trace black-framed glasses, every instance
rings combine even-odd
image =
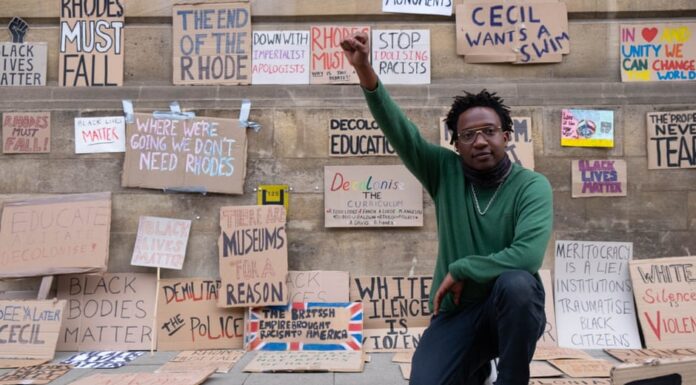
[[[472,128],[463,130],[458,133],[458,138],[457,140],[464,144],[470,144],[474,142],[476,137],[480,132],[487,141],[496,137],[501,132],[501,127],[492,125],[486,125],[480,127]]]

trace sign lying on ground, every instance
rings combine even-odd
[[[162,351],[177,350],[239,348],[243,348],[244,318],[244,309],[238,309],[218,308],[217,304],[220,294],[221,280],[199,278],[178,278],[159,281],[159,291],[157,314],[157,349]]]
[[[171,385],[198,385],[204,383],[214,372],[214,370],[204,369],[185,373],[178,372],[174,373],[132,373],[110,374],[96,374],[82,378],[72,383],[72,385],[102,385],[125,384],[150,385],[160,385],[164,384]]]
[[[53,364],[23,367],[22,367],[10,372],[0,375],[0,385],[13,385],[17,384],[26,385],[40,385],[47,384],[59,378],[64,375],[72,369],[70,365]]]
[[[2,132],[3,142],[3,153],[7,154],[22,153],[50,153],[51,124],[50,112],[5,112],[3,115]]]
[[[235,206],[221,207],[220,212],[221,235],[218,241],[219,251],[219,267],[222,284],[222,292],[217,303],[221,307],[241,307],[288,304],[288,292],[285,281],[288,273],[287,250],[286,215],[284,207],[279,205],[268,205],[266,206]]]
[[[81,352],[73,356],[62,362],[64,364],[73,366],[74,368],[85,369],[116,369],[124,366],[128,363],[144,354],[144,352],[112,351],[93,351],[89,352]]]
[[[108,263],[111,215],[111,193],[78,194],[8,202],[3,205],[0,229],[0,277],[20,277],[59,274],[105,271]]]
[[[102,276],[94,275],[64,275],[57,278],[57,298],[67,300],[69,304],[65,318],[61,328],[58,346],[58,351],[115,350],[149,350],[155,334],[152,330],[155,306],[156,278],[155,274],[129,273],[106,273]]]
[[[178,4],[173,6],[173,84],[223,84],[227,85],[250,84],[252,75],[251,60],[252,37],[251,30],[251,10],[248,2],[229,2],[225,3],[212,3]]]
[[[680,359],[696,359],[696,348],[679,348],[677,349],[606,349],[605,351],[612,356],[622,362],[635,363],[642,363],[650,360],[654,358],[675,360]]]
[[[54,358],[60,327],[65,315],[66,301],[0,301],[0,357],[0,368],[11,368],[21,366],[39,365]]]
[[[362,372],[364,367],[364,354],[360,351],[322,351],[278,352],[263,351],[256,354],[250,363],[244,368],[243,372]]]
[[[93,0],[88,3],[80,0],[63,0],[60,8],[59,85],[64,87],[87,86],[119,86],[123,85],[124,51],[124,8],[125,2],[121,0]]]
[[[144,216],[140,216],[138,230],[131,262],[132,266],[141,266],[167,268],[172,269],[181,270],[183,266],[191,224],[190,220],[175,219]]]
[[[518,64],[561,62],[563,55],[570,53],[570,38],[568,31],[567,8],[564,2],[547,1],[541,2],[511,3],[499,0],[490,1],[467,2],[456,7],[456,27],[457,53],[465,56],[465,61],[471,63],[508,62]]]
[[[363,347],[365,351],[381,351],[412,350],[416,348],[425,329],[429,325],[431,314],[429,307],[429,295],[433,277],[427,276],[414,276],[410,277],[396,276],[365,276],[363,277],[353,277],[351,281],[351,301],[362,301],[364,313],[363,329],[364,335]]]
[[[609,377],[613,366],[613,364],[605,360],[591,359],[587,360],[583,359],[557,359],[548,361],[566,374],[571,377]]]
[[[696,384],[696,360],[677,360],[677,361],[665,359],[660,361],[654,365],[634,364],[627,364],[619,365],[611,372],[611,385],[650,385],[654,384],[667,385],[692,385]]]
[[[363,303],[296,303],[285,306],[279,306],[250,309],[246,323],[245,344],[247,350],[273,350],[277,351],[318,350],[322,351],[331,350],[347,350],[360,351],[362,342],[363,320]]]
[[[696,110],[691,111],[663,112],[652,112],[647,114],[647,135],[648,169],[696,168]]]
[[[158,370],[167,371],[190,371],[197,367],[206,366],[214,366],[218,373],[228,373],[234,365],[240,360],[245,353],[245,350],[220,349],[215,350],[205,350],[183,351]]]
[[[423,226],[423,208],[422,187],[416,178],[403,166],[324,166],[324,187],[325,227],[416,227]]]
[[[672,349],[696,346],[696,308],[693,303],[696,297],[696,257],[675,257],[637,260],[630,262],[631,280],[639,313],[638,314],[647,348]]]
[[[126,145],[126,152],[123,169],[122,186],[236,194],[242,194],[246,170],[246,151],[247,147],[246,130],[237,120],[216,118],[199,117],[188,119],[155,118],[150,114],[135,114],[134,124],[127,124]]]
[[[696,30],[696,23],[651,23],[649,24],[633,24],[620,26],[620,48],[621,78],[623,82],[652,81],[681,81],[696,80],[696,38],[694,34]]]
[[[558,330],[559,346],[586,349],[621,348],[640,348],[641,344],[636,323],[632,286],[628,271],[628,264],[632,257],[632,243],[610,242],[591,242],[558,240],[555,245],[555,301],[556,319]]]

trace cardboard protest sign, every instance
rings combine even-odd
[[[247,307],[251,306],[284,305],[288,303],[288,291],[285,283],[288,274],[287,250],[286,215],[284,207],[277,205],[265,206],[235,206],[221,207],[220,212],[221,235],[218,241],[219,251],[219,267],[223,289],[217,303],[221,307]]]
[[[567,348],[555,347],[551,347],[539,346],[538,343],[532,359],[534,360],[567,359],[593,359],[590,355],[584,351],[579,349]]]
[[[22,367],[10,372],[0,375],[0,385],[13,385],[17,384],[28,385],[40,385],[47,384],[59,378],[71,370],[73,368],[68,365],[52,364],[40,365],[36,366]]]
[[[244,309],[229,309],[217,307],[221,284],[220,280],[199,278],[160,279],[157,313],[157,349],[163,351],[190,349],[210,349],[243,348],[244,318]]]
[[[183,368],[193,368],[203,366],[215,366],[218,373],[228,373],[234,365],[244,356],[245,350],[218,349],[220,350],[206,350],[184,351],[181,352],[169,362],[158,369],[161,371],[182,371]]]
[[[131,262],[131,265],[136,266],[158,267],[181,270],[183,266],[191,224],[190,220],[177,219],[143,216],[139,219],[138,231]]]
[[[625,160],[613,159],[615,160],[572,160],[571,171],[572,169],[572,198],[593,197],[606,197],[627,196],[627,166]]]
[[[453,0],[435,1],[414,1],[392,0],[382,0],[382,12],[389,13],[389,12],[396,13],[424,14],[448,16],[452,15]]]
[[[310,56],[309,31],[253,31],[252,84],[309,84],[310,72],[309,64]]]
[[[546,326],[543,334],[537,343],[537,351],[541,347],[557,347],[558,343],[557,330],[556,326],[554,305],[553,288],[553,282],[550,270],[542,269],[538,273],[542,281],[545,293],[545,304],[544,306],[546,318]]]
[[[248,319],[245,323],[245,345],[248,350],[294,351],[303,350],[316,350],[320,351],[335,350],[347,350],[360,351],[362,343],[363,319],[363,303],[294,303],[289,305],[250,309],[248,313]]]
[[[360,118],[331,118],[329,128],[329,157],[336,157],[384,156],[397,156],[396,152],[387,140],[376,121],[374,119]]]
[[[655,359],[668,359],[672,360],[685,359],[696,359],[696,349],[692,348],[680,348],[678,349],[605,349],[606,352],[620,361],[631,363],[641,363]]]
[[[612,385],[611,380],[604,378],[538,378],[534,379],[530,379],[529,385]]]
[[[399,366],[402,376],[405,380],[410,380],[411,368],[411,364],[409,363],[400,363]]]
[[[46,86],[47,53],[47,43],[22,43],[2,42],[0,45],[0,86]]]
[[[59,78],[58,84],[65,87],[88,86],[119,86],[123,85],[124,51],[124,0],[94,0],[87,2],[80,0],[62,0],[60,10],[60,35]]]
[[[369,166],[324,166],[324,189],[325,227],[416,227],[423,226],[423,199],[422,188],[419,182],[404,166],[396,165],[373,165]]]
[[[650,81],[673,81],[696,80],[696,68],[694,64],[696,59],[696,39],[693,35],[696,31],[696,23],[649,23],[645,24],[621,24],[620,29],[620,50],[621,78],[623,82]]]
[[[506,151],[511,161],[533,171],[535,166],[534,159],[534,148],[532,138],[532,124],[531,117],[512,117],[513,125],[513,131],[510,135],[510,140],[507,145]],[[450,143],[451,141],[451,133],[446,126],[444,116],[440,120],[440,145],[451,150],[456,152],[454,145]]]
[[[691,111],[665,112],[653,112],[647,114],[647,135],[648,169],[696,168],[696,110]]]
[[[392,362],[401,363],[411,363],[413,357],[414,351],[400,351],[395,353],[392,359]]]
[[[364,335],[363,347],[366,352],[379,351],[413,350],[417,347],[423,332],[430,322],[429,296],[432,282],[432,276],[365,276],[351,278],[351,301],[362,301],[365,315],[363,323]]]
[[[75,154],[92,153],[100,153],[125,152],[125,118],[121,116],[116,116],[112,117],[99,117],[75,118]]]
[[[289,300],[291,303],[298,302],[349,302],[349,273],[341,271],[289,271],[287,278],[287,285],[289,293]]]
[[[7,154],[18,153],[50,153],[50,147],[51,127],[50,112],[7,112],[3,114],[3,123],[2,127],[3,137],[3,153]]]
[[[532,361],[529,366],[530,370],[530,378],[553,377],[559,377],[563,375],[563,373],[546,362],[540,361]]]
[[[242,194],[246,169],[246,154],[247,146],[246,129],[240,125],[239,120],[201,117],[181,120],[162,117],[156,118],[150,114],[135,114],[134,124],[127,124],[126,149],[122,180],[122,186],[133,187],[176,189],[186,191],[194,191]]]
[[[563,109],[561,123],[561,146],[586,147],[614,147],[614,111],[595,110]]]
[[[152,330],[155,306],[156,278],[155,274],[129,273],[106,273],[102,276],[92,275],[69,275],[57,277],[57,297],[69,301],[68,312],[62,325],[57,350],[62,351],[110,350],[149,350],[155,334]]]
[[[173,6],[173,84],[206,84],[247,85],[251,83],[251,10],[248,2],[227,2],[219,3],[178,4]]]
[[[316,351],[282,352],[260,351],[253,359],[243,370],[245,372],[362,372],[364,367],[364,361],[363,352],[359,351]]]
[[[257,205],[281,205],[285,208],[287,216],[289,206],[289,195],[290,193],[288,185],[259,185],[257,192]]]
[[[355,71],[346,58],[340,45],[341,40],[345,37],[357,32],[363,32],[370,36],[370,26],[350,26],[322,25],[322,26],[310,26],[311,71],[310,78],[310,84],[358,84],[358,78]]]
[[[62,363],[80,369],[114,369],[122,367],[128,363],[144,354],[144,352],[100,351],[93,351],[91,352],[81,352],[63,361]]]
[[[556,360],[549,360],[550,363],[571,377],[609,377],[613,365],[609,362],[605,360],[591,359],[587,360],[577,359],[558,359]]]
[[[10,368],[24,366],[37,365],[53,359],[59,332],[64,316],[66,301],[0,301],[0,353],[0,368]]]
[[[696,385],[696,360],[660,360],[659,362],[651,365],[633,364],[624,364],[616,366],[611,373],[611,385]]]
[[[74,385],[112,385],[116,384],[159,385],[165,384],[170,385],[199,385],[205,382],[215,371],[202,368],[201,370],[184,373],[179,372],[173,373],[130,373],[108,374],[96,374],[82,378],[70,384]]]
[[[105,271],[108,263],[111,214],[111,192],[104,193],[77,194],[9,202],[4,203],[0,228],[0,277],[19,277],[86,272]]]
[[[431,67],[430,30],[373,30],[371,43],[372,53],[372,65],[383,84],[429,84],[431,80]]]
[[[675,257],[638,260],[630,262],[630,271],[636,303],[639,311],[638,315],[641,325],[647,348],[671,349],[696,347],[696,307],[693,303],[696,299],[696,257]]]
[[[637,329],[632,287],[628,272],[628,264],[632,257],[632,243],[610,242],[592,242],[557,240],[555,246],[555,306],[558,331],[559,346],[564,347],[588,349],[619,348],[640,348],[641,344]]]
[[[499,1],[489,1],[467,2],[456,7],[456,25],[457,53],[465,56],[465,61],[471,63],[508,62],[518,64],[560,62],[563,55],[570,53],[570,38],[568,31],[567,9],[565,2],[546,1],[515,3]]]

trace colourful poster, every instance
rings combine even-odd
[[[658,23],[627,25],[620,25],[620,54],[621,78],[623,82],[658,81],[681,81],[696,80],[696,38],[694,34],[696,30],[696,23]]]
[[[563,109],[561,123],[561,145],[575,147],[614,147],[614,112],[607,110],[591,110],[569,109]]]
[[[357,74],[346,58],[340,45],[341,40],[345,37],[357,32],[361,32],[366,33],[369,37],[370,31],[370,26],[350,26],[323,25],[310,27],[310,45],[311,53],[310,70],[311,68],[310,81],[311,84],[358,84],[358,79]]]
[[[608,159],[604,160],[572,160],[572,198],[595,197],[614,197],[627,195],[627,165],[625,160],[615,159],[613,160]]]
[[[253,31],[253,40],[252,77],[252,84],[309,84],[310,71],[309,66],[310,54],[309,31]]]

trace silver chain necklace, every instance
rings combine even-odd
[[[475,187],[473,183],[471,184],[475,206],[478,212],[481,216],[485,216],[494,201],[496,197],[498,192],[505,181],[504,181],[499,184],[494,193],[492,197],[489,201],[484,210],[482,211],[479,204]]]

